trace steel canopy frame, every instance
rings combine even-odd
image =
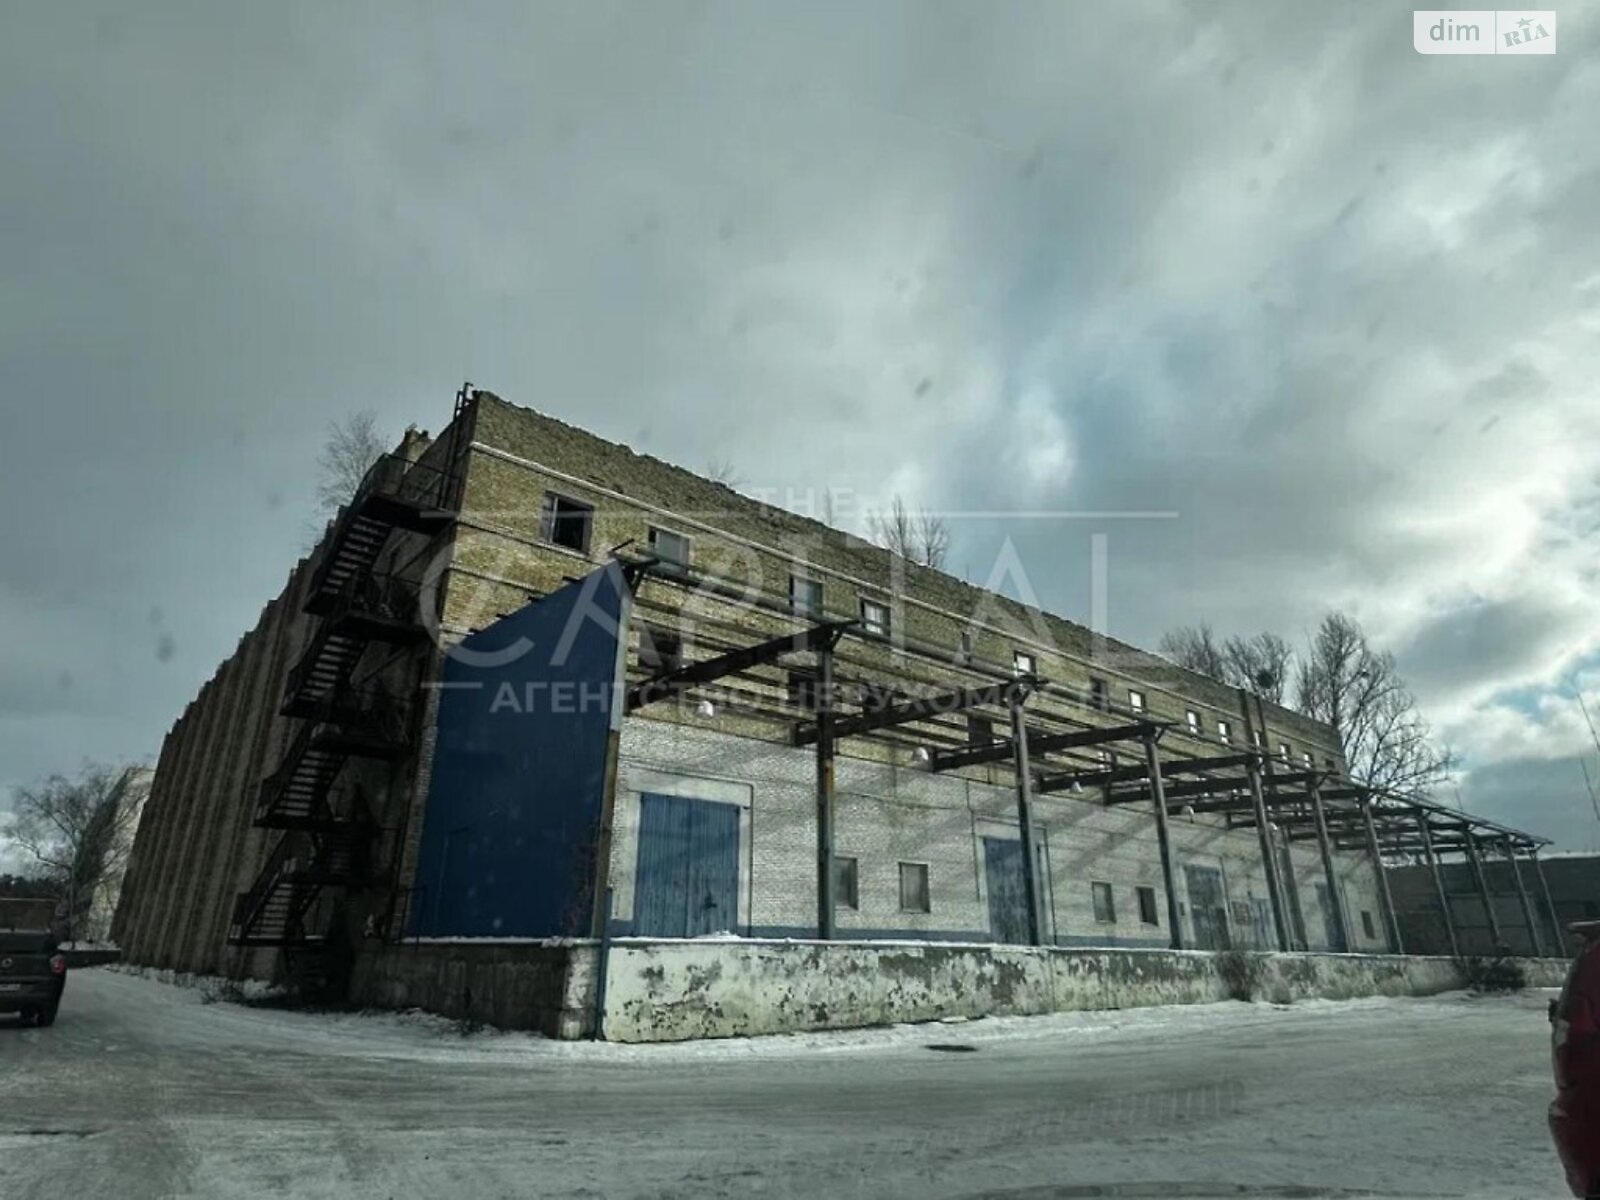
[[[791,744],[817,746],[818,926],[822,938],[833,937],[835,908],[832,835],[833,762],[837,741],[983,707],[1003,707],[1009,712],[1011,737],[980,745],[946,749],[930,747],[929,768],[936,773],[1011,760],[1015,774],[1030,940],[1039,945],[1046,935],[1034,855],[1031,806],[1033,795],[1100,787],[1105,804],[1153,803],[1173,947],[1183,946],[1167,817],[1175,801],[1184,812],[1226,815],[1229,829],[1257,825],[1280,947],[1287,947],[1289,936],[1267,826],[1277,826],[1288,842],[1318,838],[1330,884],[1335,883],[1331,849],[1366,850],[1373,860],[1392,946],[1400,948],[1398,921],[1383,872],[1381,853],[1426,855],[1437,867],[1437,855],[1460,852],[1472,865],[1490,922],[1497,926],[1479,855],[1480,841],[1502,846],[1512,862],[1531,939],[1541,941],[1518,866],[1518,851],[1527,852],[1543,885],[1537,850],[1550,841],[1421,798],[1340,776],[1335,770],[1276,771],[1262,747],[1223,755],[1162,759],[1157,743],[1174,724],[1125,713],[1123,723],[1046,732],[1024,722],[1024,706],[1034,694],[1063,698],[1043,680],[1029,674],[840,714],[833,676],[834,649],[843,636],[859,629],[859,620],[830,620],[649,676],[626,689],[626,713],[728,677],[773,664],[791,652],[817,655],[819,693],[814,720],[793,723]],[[1144,763],[1044,774],[1035,766],[1041,755],[1130,741],[1142,745]],[[632,586],[659,564],[648,559],[623,562]],[[1339,935],[1349,941],[1341,904],[1334,903]],[[1066,723],[1074,719],[1051,712],[1046,719]],[[1304,791],[1279,791],[1290,784],[1303,785]],[[1195,777],[1169,783],[1164,776]],[[1103,711],[1079,697],[1076,704]]]

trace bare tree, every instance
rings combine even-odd
[[[371,410],[361,410],[346,418],[330,422],[327,438],[318,460],[321,476],[318,488],[318,511],[332,513],[351,500],[371,466],[388,451],[389,445],[379,431],[376,414]]]
[[[1224,681],[1247,690],[1274,704],[1282,704],[1291,679],[1294,656],[1293,648],[1285,639],[1273,633],[1263,632],[1248,637],[1230,636],[1222,648]]]
[[[121,766],[87,763],[74,778],[53,774],[39,783],[14,789],[11,838],[43,868],[66,902],[69,931],[75,937],[101,880],[123,868],[132,843],[131,826],[140,811],[130,796],[132,772]]]
[[[1160,652],[1177,665],[1223,682],[1227,682],[1228,666],[1226,653],[1208,623],[1203,623],[1193,626],[1181,626],[1164,634],[1159,644]]]
[[[947,559],[951,541],[948,524],[943,518],[927,510],[911,511],[897,494],[889,511],[868,513],[868,535],[876,543],[909,561],[936,569],[942,569]]]
[[[716,456],[708,462],[704,471],[704,478],[723,485],[731,489],[738,489],[745,481],[731,458]]]
[[[1296,679],[1296,707],[1305,714],[1333,726],[1341,739],[1349,769],[1356,778],[1399,791],[1423,791],[1442,782],[1453,765],[1453,754],[1434,743],[1430,727],[1396,669],[1393,655],[1373,649],[1360,625],[1345,613],[1329,613],[1313,635]]]

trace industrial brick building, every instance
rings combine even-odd
[[[1540,839],[1350,780],[1329,727],[802,517],[483,392],[463,387],[450,425],[435,439],[413,431],[381,462],[167,735],[124,889],[115,932],[129,960],[182,970],[268,977],[300,961],[319,961],[337,979],[377,971],[388,957],[451,941],[594,936],[900,938],[1055,945],[1398,951],[1402,945],[1379,854],[1466,851],[1481,834],[1530,852]]]

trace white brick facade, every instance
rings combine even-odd
[[[991,782],[841,756],[836,761],[835,854],[857,859],[859,908],[838,908],[839,937],[885,935],[990,940],[983,837],[1017,837],[1015,799],[1008,766],[987,771]],[[667,793],[738,805],[741,810],[739,928],[731,932],[759,936],[814,936],[816,919],[815,751],[635,716],[625,723],[621,744],[611,875],[614,920],[624,929],[631,921],[641,793]],[[1170,942],[1153,816],[1144,805],[1105,806],[1090,792],[1035,797],[1035,818],[1041,834],[1047,928],[1059,945],[1166,945]],[[1220,818],[1173,817],[1171,831],[1186,946],[1195,940],[1182,868],[1189,864],[1220,869],[1231,910],[1268,895],[1254,829],[1226,830]],[[1352,951],[1386,950],[1370,865],[1364,856],[1343,853],[1335,856],[1348,911]],[[1291,857],[1311,950],[1328,948],[1314,886],[1324,878],[1315,843],[1295,843]],[[898,863],[927,863],[929,870],[930,912],[900,911]],[[1090,888],[1095,880],[1112,885],[1116,922],[1097,922]],[[1138,887],[1154,889],[1158,925],[1141,923]],[[1240,921],[1229,921],[1235,946],[1252,947],[1252,931]],[[1371,913],[1373,937],[1365,934],[1361,912]],[[1269,916],[1263,948],[1274,948]]]

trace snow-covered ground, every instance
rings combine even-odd
[[[674,1045],[561,1044],[517,1033],[461,1033],[453,1022],[420,1014],[309,1014],[214,1001],[214,992],[101,969],[74,973],[57,1025],[49,1031],[0,1027],[0,1197],[796,1196],[872,1197],[1467,1196],[1557,1196],[1563,1192],[1542,1119],[1550,1093],[1543,992],[1508,998],[1311,1002],[1288,1007],[1230,1004],[1009,1019]]]

